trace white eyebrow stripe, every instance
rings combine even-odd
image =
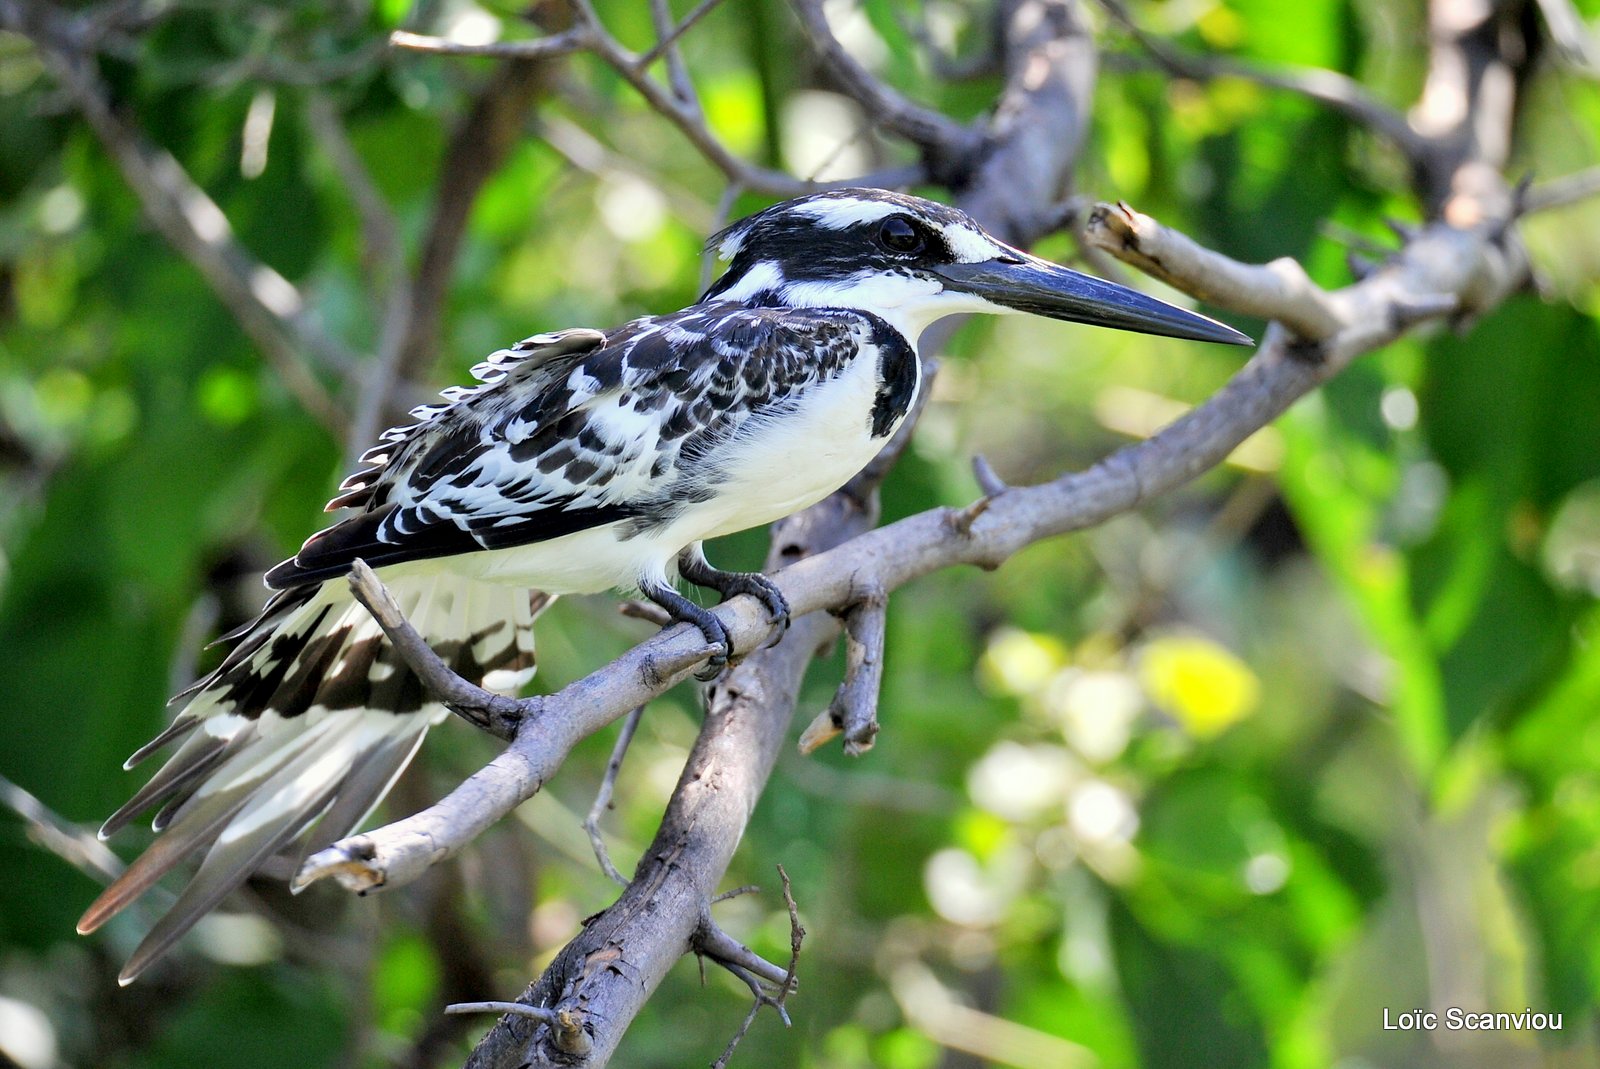
[[[953,224],[941,228],[942,233],[953,254],[959,262],[968,263],[980,262],[992,259],[1006,252],[1001,246],[979,233],[965,226]]]
[[[889,201],[844,197],[832,198],[820,198],[812,202],[795,205],[792,210],[797,214],[808,216],[826,229],[841,230],[858,224],[879,220],[893,214],[902,213],[906,210],[904,206]]]

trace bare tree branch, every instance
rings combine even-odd
[[[584,825],[600,867],[613,882],[625,888],[629,883],[612,862],[600,828],[600,822],[606,812],[610,810],[616,779],[644,711],[643,704],[633,710],[624,721],[606,767],[605,773]]]
[[[673,24],[668,0],[648,0],[658,42],[650,51],[651,56],[661,55],[665,57],[669,84],[678,99],[698,113],[702,111],[681,51],[677,46],[677,37],[680,31]],[[643,56],[638,61],[639,67],[648,67]]]
[[[1201,81],[1232,77],[1289,92],[1321,104],[1364,126],[1393,143],[1415,167],[1431,152],[1430,142],[1407,122],[1405,116],[1345,74],[1327,69],[1280,66],[1269,68],[1225,57],[1195,54],[1177,47],[1143,30],[1120,0],[1096,0],[1139,44],[1160,68],[1179,77]]]
[[[9,810],[24,822],[30,840],[100,883],[108,883],[120,876],[125,867],[118,857],[90,831],[73,825],[58,815],[31,793],[0,775],[0,806]]]
[[[661,33],[657,42],[653,47],[639,57],[638,63],[640,67],[647,68],[663,55],[672,50],[681,37],[723,1],[721,0],[702,0],[697,6],[675,25]]]
[[[363,560],[356,558],[350,569],[349,582],[353,595],[369,612],[401,655],[433,694],[475,727],[506,740],[513,738],[525,715],[538,707],[534,701],[526,702],[496,694],[469,682],[455,673],[444,663],[406,619],[397,601]]]
[[[389,289],[404,273],[406,262],[400,223],[350,140],[342,117],[326,93],[311,90],[305,96],[305,112],[312,135],[339,177],[356,211],[363,240],[363,258],[372,287],[373,302],[377,306],[389,297]]]
[[[309,363],[347,375],[355,367],[355,356],[320,328],[297,288],[275,270],[257,260],[236,241],[225,214],[169,153],[152,145],[130,121],[114,111],[91,54],[76,49],[72,42],[83,36],[53,9],[0,0],[0,26],[29,38],[136,194],[147,217],[165,239],[201,273],[219,300],[259,348],[284,385],[307,411],[335,433],[341,433],[345,417]]]
[[[585,25],[550,36],[536,39],[479,43],[456,42],[445,38],[400,30],[391,32],[389,43],[393,48],[430,54],[524,60],[560,57],[592,48],[592,36]]]
[[[782,865],[778,865],[777,870],[782,881],[783,895],[788,912],[791,932],[790,957],[786,967],[774,981],[775,989],[770,991],[763,987],[757,978],[737,963],[721,959],[722,963],[744,979],[752,990],[754,1001],[745,1018],[720,1055],[712,1064],[711,1069],[724,1069],[763,1007],[771,1006],[787,1028],[792,1023],[785,1007],[786,999],[796,991],[796,976],[804,938],[807,933],[799,921],[797,905],[793,896],[790,878]],[[738,944],[734,944],[758,969],[764,967],[770,971],[759,975],[770,977],[777,969]],[[697,952],[706,953],[705,945],[697,942]],[[712,929],[719,935],[721,929]]]
[[[1089,216],[1084,240],[1146,273],[1207,302],[1245,314],[1278,320],[1300,337],[1310,341],[1318,341],[1336,334],[1342,323],[1329,295],[1312,281],[1298,262],[1286,256],[1261,266],[1244,265],[1206,249],[1179,232],[1163,227],[1123,203],[1098,205]]]
[[[1528,191],[1524,201],[1524,213],[1533,213],[1563,208],[1600,194],[1600,165],[1539,184]]]
[[[783,172],[757,166],[740,159],[719,140],[706,123],[696,102],[681,99],[648,74],[647,64],[608,33],[588,0],[575,0],[580,22],[588,28],[592,37],[591,51],[624,78],[656,111],[675,125],[705,158],[732,181],[746,189],[776,196],[795,196],[821,188],[824,184],[807,182]],[[908,170],[881,184],[909,184],[917,180],[918,173]]]
[[[877,711],[882,681],[887,618],[887,594],[870,586],[842,615],[846,647],[845,674],[832,702],[801,735],[799,745],[802,754],[809,754],[837,735],[843,734],[845,751],[849,756],[858,756],[871,749],[879,730]]]
[[[921,166],[896,167],[880,173],[837,182],[812,182],[775,169],[761,167],[740,158],[712,132],[684,76],[674,76],[671,88],[660,83],[648,73],[655,61],[670,52],[672,44],[691,23],[698,20],[714,4],[706,3],[670,30],[645,54],[634,53],[608,32],[589,0],[574,0],[575,27],[564,35],[532,41],[469,45],[410,34],[390,38],[396,47],[462,56],[541,57],[584,51],[592,53],[629,83],[656,112],[673,124],[708,161],[741,189],[785,198],[844,185],[871,185],[897,189],[921,181],[926,175]]]
[[[876,124],[918,146],[933,165],[934,174],[956,165],[969,152],[976,149],[980,132],[956,122],[941,113],[913,103],[873,75],[843,47],[828,25],[821,0],[795,0],[791,5],[815,52],[837,80],[845,93],[856,100]]]

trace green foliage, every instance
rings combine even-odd
[[[995,1063],[1268,1067],[1447,1063],[1379,1029],[1382,1009],[1430,1005],[1442,970],[1475,979],[1479,1008],[1561,1010],[1567,1028],[1494,1064],[1586,1064],[1594,1059],[1600,915],[1600,337],[1594,319],[1600,220],[1592,206],[1529,222],[1530,244],[1561,298],[1521,297],[1456,334],[1403,341],[1367,359],[1262,434],[1254,468],[1229,467],[1102,529],[1033,547],[996,573],[942,572],[894,595],[879,747],[866,759],[785,757],[727,880],[766,888],[716,907],[725,926],[775,961],[787,958],[789,927],[771,872],[785,864],[809,930],[791,1032],[762,1015],[734,1064],[924,1069],[968,1055]],[[88,128],[61,111],[50,77],[20,38],[0,39],[0,773],[70,820],[93,825],[134,789],[120,761],[162,725],[165,694],[196,669],[194,647],[259,604],[253,578],[312,531],[347,450],[297,404],[191,267],[162,242]],[[7,822],[0,837],[0,996],[44,1009],[67,1064],[399,1065],[451,997],[510,998],[611,894],[579,832],[611,740],[582,745],[549,789],[461,864],[463,936],[443,941],[427,925],[433,888],[341,908],[336,894],[288,906],[262,888],[230,910],[264,909],[289,934],[263,964],[229,965],[200,937],[131,994],[107,986],[142,919],[82,942],[70,930],[93,887]],[[328,95],[415,257],[453,126],[489,72],[482,62],[390,54],[376,46],[410,6],[236,3],[176,5],[104,72],[119,104],[218,201],[244,247],[302,288],[315,317],[354,351],[370,353],[382,328],[355,202],[304,116],[310,92]],[[434,384],[455,383],[484,352],[543,329],[612,323],[693,300],[722,185],[714,171],[612,74],[578,58],[524,140],[477,198],[448,301]],[[1322,284],[1346,284],[1345,237],[1387,242],[1384,215],[1415,216],[1393,150],[1327,110],[1238,79],[1203,84],[1109,67],[1099,87],[1079,186],[1093,197],[1121,198],[1237,257],[1300,259]],[[969,326],[956,338],[916,445],[883,494],[888,518],[971,499],[973,451],[1017,483],[1092,464],[1162,407],[1198,403],[1237,367],[1238,354],[1054,324],[1012,321]],[[749,159],[809,174],[848,141],[829,175],[905,161],[905,150],[815,131],[838,107],[777,0],[728,0],[683,41],[712,128]],[[1398,107],[1418,92],[1422,27],[1391,4],[1234,2],[1210,5],[1132,4],[1136,19],[1189,48],[1348,72]],[[878,71],[913,98],[965,119],[991,104],[998,80],[945,81],[928,61],[919,30],[963,56],[983,47],[989,28],[968,6],[865,2],[849,29]],[[702,990],[692,962],[679,965],[627,1038],[618,1065],[709,1062],[745,1013],[743,987],[718,975]],[[650,837],[698,721],[684,692],[651,706],[620,781],[607,836],[624,872]],[[1600,92],[1544,64],[1529,83],[1517,164],[1546,178],[1594,161]],[[585,674],[644,633],[595,599],[558,605],[540,628],[542,688]],[[398,804],[418,806],[481,763],[489,747],[452,724],[437,733]],[[652,40],[646,5],[611,0],[601,14],[635,48]],[[244,127],[268,102],[274,115],[259,174],[243,166]],[[495,989],[449,992],[451,956],[480,955]],[[800,719],[827,703],[839,657],[811,672]],[[765,540],[753,532],[714,548],[714,558],[754,564]],[[519,4],[469,9],[521,34]],[[439,1057],[459,1061],[479,1020]]]

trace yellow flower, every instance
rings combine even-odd
[[[1153,639],[1143,649],[1139,664],[1141,681],[1152,701],[1173,717],[1188,733],[1203,739],[1212,738],[1255,711],[1260,695],[1260,682],[1248,666],[1227,649],[1209,639],[1193,635],[1177,635]]]

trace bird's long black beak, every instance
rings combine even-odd
[[[942,265],[934,270],[945,282],[947,288],[976,295],[992,303],[1031,314],[1106,327],[1177,338],[1253,346],[1252,338],[1224,324],[1172,305],[1129,288],[1056,265],[1018,251],[1012,255],[980,262]]]

